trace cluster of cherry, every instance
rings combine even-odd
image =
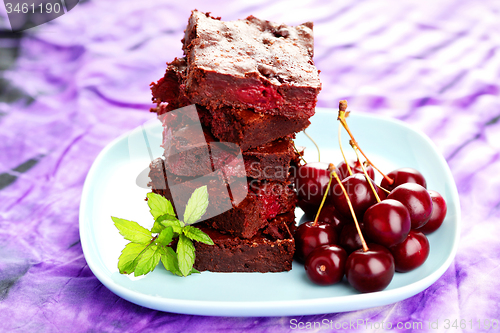
[[[395,272],[408,272],[422,265],[429,255],[429,241],[425,235],[433,232],[439,228],[443,222],[447,211],[446,202],[438,192],[426,189],[426,180],[420,172],[411,168],[403,168],[392,171],[386,175],[374,166],[357,144],[347,124],[346,101],[341,101],[339,108],[339,142],[344,160],[336,167],[332,164],[319,162],[307,163],[299,167],[296,179],[300,207],[310,216],[315,216],[314,221],[304,223],[299,226],[295,235],[296,245],[296,260],[304,264],[306,272],[311,281],[323,285],[330,285],[340,282],[345,274],[349,283],[360,292],[371,292],[383,290],[390,284]],[[341,125],[345,128],[351,139],[350,143],[357,156],[357,160],[346,160],[341,144],[340,135]],[[380,172],[383,177],[381,184],[377,185],[374,181],[374,169]],[[366,160],[361,162],[360,153]]]

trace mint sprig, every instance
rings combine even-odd
[[[134,243],[143,244],[147,244],[150,242],[152,234],[151,232],[137,223],[132,221],[127,220],[114,217],[111,217],[115,225],[119,231],[122,236],[126,239]]]
[[[147,195],[148,201],[148,205],[150,209],[150,212],[155,220],[160,216],[166,214],[173,216],[176,216],[172,205],[169,200],[161,196],[154,193],[148,193]],[[208,199],[208,193],[207,195],[207,201]]]
[[[133,274],[137,276],[144,275],[154,270],[161,261],[165,269],[178,276],[187,276],[193,273],[200,273],[193,267],[195,260],[195,248],[192,241],[196,241],[211,245],[214,244],[210,237],[205,233],[192,225],[204,215],[208,206],[208,196],[207,185],[195,190],[189,200],[184,213],[184,222],[179,220],[176,216],[171,202],[158,194],[151,193],[147,195],[150,212],[155,220],[153,227],[149,230],[141,226],[136,222],[114,217],[111,217],[115,225],[123,237],[130,241],[122,251],[118,261],[118,268],[121,274]],[[177,238],[176,251],[171,248]]]

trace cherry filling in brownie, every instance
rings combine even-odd
[[[165,170],[163,159],[156,159],[151,163],[149,176],[151,180],[150,184],[153,192],[163,196],[172,202],[177,214],[181,216],[191,194],[197,188],[207,184],[210,204],[203,218],[206,224],[221,232],[244,238],[251,238],[261,229],[267,226],[269,220],[280,214],[294,211],[297,200],[296,193],[291,182],[281,182],[256,180],[244,177],[228,181],[220,171],[201,177],[182,177],[172,174]]]
[[[213,109],[197,104],[196,108],[203,125],[210,129],[214,137],[221,141],[235,143],[243,150],[259,146],[283,137],[294,137],[294,134],[301,131],[310,125],[309,117],[304,115],[297,117],[289,117],[281,115],[272,115],[256,112],[252,109],[244,108],[233,108],[229,106],[223,106]],[[180,58],[169,63],[164,77],[156,83],[152,83],[151,88],[154,102],[159,105],[151,110],[159,115],[196,103],[186,96],[184,79],[187,68],[185,58]]]

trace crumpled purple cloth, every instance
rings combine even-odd
[[[326,320],[349,323],[359,321],[402,323],[424,322],[424,327],[401,328],[396,331],[444,331],[445,321],[466,320],[464,332],[497,331],[500,318],[500,253],[500,6],[498,1],[332,1],[293,2],[281,0],[272,2],[166,1],[101,0],[82,2],[69,13],[49,23],[28,31],[21,40],[18,57],[13,67],[3,73],[3,80],[20,96],[0,99],[0,264],[0,332],[215,332],[226,331],[285,332],[294,331],[291,320],[304,323]],[[320,70],[323,87],[317,106],[336,108],[339,99],[348,99],[351,110],[396,117],[423,131],[432,139],[449,163],[459,190],[462,209],[462,233],[457,257],[445,274],[425,291],[398,303],[354,312],[297,317],[243,318],[206,317],[165,313],[141,307],[119,298],[100,283],[87,266],[79,240],[78,215],[83,183],[94,158],[111,140],[151,119],[149,83],[163,76],[166,62],[182,54],[180,40],[190,12],[194,8],[212,13],[226,20],[242,18],[252,14],[260,18],[292,24],[315,21],[315,63]],[[342,331],[379,331],[383,329],[350,326]],[[1,25],[7,26],[5,10],[0,6]],[[496,329],[487,329],[486,320],[497,321]],[[439,321],[439,330],[428,328],[429,322]]]

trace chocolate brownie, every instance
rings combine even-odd
[[[271,236],[261,231],[249,239],[245,239],[221,233],[205,224],[197,224],[196,226],[209,235],[214,242],[214,245],[207,245],[199,242],[195,242],[195,262],[194,267],[200,271],[225,272],[279,272],[291,270],[292,266],[293,257],[295,250],[295,242],[291,233],[287,230],[282,233]],[[278,216],[268,223],[269,225],[278,226],[283,230],[295,227],[295,217],[293,212]]]
[[[306,118],[289,118],[282,116],[263,116],[263,114],[256,113],[250,110],[238,110],[225,107],[216,112],[208,110],[211,114],[210,123],[213,135],[221,141],[233,142],[237,144],[244,150],[257,147],[280,138],[287,137],[293,138],[297,132],[302,131],[310,125],[310,121]]]
[[[269,220],[280,214],[295,210],[297,198],[291,182],[261,181],[244,178],[233,178],[229,181],[221,170],[212,173],[199,178],[189,177],[182,177],[174,175],[165,170],[163,159],[156,159],[151,163],[149,176],[151,180],[149,184],[153,192],[161,195],[171,201],[178,216],[182,216],[186,205],[191,195],[196,188],[207,185],[209,196],[209,206],[206,213],[202,218],[210,226],[224,233],[228,233],[243,238],[250,238],[267,225]]]
[[[169,172],[179,176],[203,176],[223,167],[227,177],[250,177],[256,179],[262,179],[284,181],[288,180],[291,161],[297,158],[292,139],[285,138],[281,139],[242,152],[238,145],[225,142],[220,142],[213,137],[209,131],[198,124],[179,125],[170,120],[169,115],[173,113],[168,113],[164,119],[163,146],[165,150],[164,155],[166,163],[166,167]]]
[[[292,140],[288,138],[283,138],[261,146],[244,151],[243,156],[247,176],[256,179],[261,179],[285,181],[290,178],[289,177],[290,168],[292,160],[295,160],[297,154],[294,148],[294,144]]]
[[[175,58],[171,63],[167,63],[167,68],[164,77],[157,82],[150,85],[153,97],[152,99],[154,103],[158,104],[162,102],[172,103],[186,98],[182,89],[181,88],[179,83],[184,81],[187,65],[186,58]]]
[[[305,129],[310,125],[310,120],[303,118],[289,118],[281,116],[273,116],[256,113],[251,110],[240,110],[227,108],[223,108],[214,113],[201,106],[196,105],[201,121],[219,141],[235,143],[243,150],[254,148],[284,137],[294,138],[295,134]],[[187,106],[184,104],[179,104],[177,102],[167,105],[160,105],[150,110],[160,115],[173,110]]]
[[[224,106],[217,109],[209,109],[197,104],[197,109],[200,119],[205,126],[209,127],[213,135],[219,140],[238,144],[244,150],[262,145],[280,138],[291,136],[307,128],[310,124],[309,118],[299,117],[291,118],[284,116],[263,114],[250,109],[241,109]],[[160,115],[195,103],[186,98],[184,91],[185,84],[183,82],[185,67],[183,59],[177,59],[168,65],[165,76],[156,83],[151,84],[153,100],[158,106],[150,110]]]
[[[290,234],[293,238],[297,229],[297,226],[295,220],[295,215],[294,211],[281,214],[272,219],[268,221],[268,225],[258,232],[267,237],[267,238],[272,240],[290,238]]]
[[[242,20],[224,22],[194,9],[190,17],[183,41],[183,49],[187,59],[187,69],[185,85],[185,92],[190,101],[208,107],[211,111],[225,107],[245,109],[251,108],[258,112],[295,118],[299,117],[310,118],[314,113],[318,93],[321,88],[319,73],[313,62],[313,24],[309,22],[294,27],[262,20],[252,16]]]
[[[178,128],[172,127],[164,122],[163,141],[165,164],[167,171],[178,176],[186,176],[190,177],[206,175],[222,168],[228,172],[227,177],[246,177],[245,165],[242,157],[240,148],[235,144],[219,142],[205,129],[199,125],[189,125]]]
[[[296,184],[296,178],[298,174],[298,168],[303,164],[303,160],[300,158],[304,156],[304,153],[305,147],[300,146],[296,146],[296,153],[293,158],[290,164],[289,174],[289,178],[288,178],[291,183]]]

